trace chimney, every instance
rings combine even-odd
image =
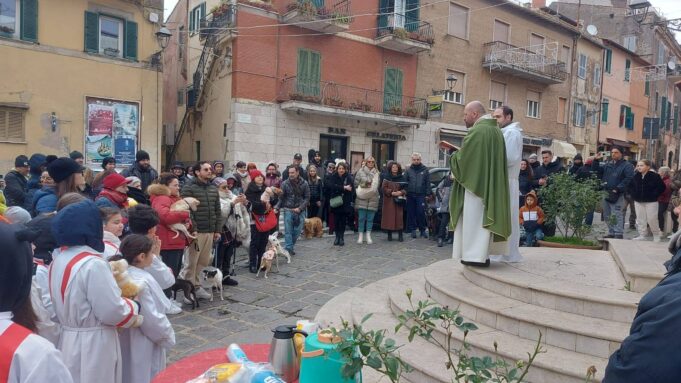
[[[532,0],[532,8],[534,8],[538,9],[546,7],[546,0]]]

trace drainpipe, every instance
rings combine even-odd
[[[605,75],[604,77],[605,69],[604,65],[605,61],[606,49],[602,49],[601,70],[601,80],[599,100],[599,105],[598,107],[600,111],[597,118],[597,125],[595,149],[595,153],[597,153],[600,140],[600,127],[602,120],[602,114],[603,112],[602,107],[603,93],[604,81]]]
[[[571,118],[573,111],[573,106],[574,102],[573,97],[573,90],[575,71],[575,67],[577,51],[577,43],[580,35],[573,36],[573,45],[571,57],[571,61],[570,66],[571,70],[569,78],[569,92],[568,103],[566,113],[566,141],[570,142]]]

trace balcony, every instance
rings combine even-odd
[[[350,4],[350,0],[339,0],[327,7],[324,0],[297,0],[287,5],[287,13],[282,17],[285,24],[295,24],[300,27],[324,33],[333,33],[346,31],[349,27],[351,21]]]
[[[319,81],[300,81],[295,77],[289,77],[282,80],[280,85],[278,99],[283,110],[306,111],[310,113],[329,116],[352,118],[404,125],[420,124],[424,123],[427,117],[427,101],[423,99],[388,93],[329,82]]]
[[[223,2],[219,5],[210,13],[201,19],[199,28],[200,32],[199,36],[204,45],[208,43],[220,43],[224,38],[233,38],[236,32],[234,29],[236,25],[236,7],[235,5]]]
[[[434,41],[432,25],[430,23],[409,17],[402,14],[383,14],[379,16],[379,24],[377,36],[375,39],[376,44],[387,49],[409,54],[415,54],[424,51],[429,51]]]
[[[498,41],[488,43],[484,44],[484,52],[483,67],[495,71],[508,74],[522,78],[545,84],[558,84],[566,81],[568,74],[566,70],[566,64],[539,52],[535,52]]]

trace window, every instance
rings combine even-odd
[[[468,31],[469,9],[454,3],[450,3],[449,6],[448,29],[448,34],[459,38],[466,39],[468,38]]]
[[[190,13],[189,28],[190,33],[195,33],[199,32],[201,20],[205,17],[206,13],[206,6],[205,2],[193,8]]]
[[[454,75],[457,79],[451,91],[449,90],[444,93],[443,98],[444,101],[459,104],[464,104],[465,100],[464,94],[465,84],[465,74],[460,72],[452,71],[447,70],[447,77]],[[445,82],[446,85],[446,79]]]
[[[609,102],[609,99],[603,99],[601,105],[601,122],[606,123],[608,122]]]
[[[579,56],[578,77],[582,79],[586,79],[587,71],[587,67],[588,59],[586,55],[580,53]]]
[[[0,107],[0,141],[15,142],[21,142],[25,141],[25,110],[17,108]]]
[[[649,75],[646,75],[646,77],[644,87],[644,95],[646,96],[650,96],[650,82]]]
[[[625,64],[624,81],[630,81],[630,75],[631,65],[631,61],[628,59],[626,59]]]
[[[560,123],[565,124],[566,122],[567,99],[562,97],[558,99],[558,105],[557,122]]]
[[[577,102],[576,101],[574,105],[573,118],[573,125],[577,127],[583,127],[585,126],[586,118],[586,106],[583,104]]]
[[[673,129],[673,133],[676,134],[678,129],[679,119],[679,108],[678,104],[675,104],[674,106],[674,110]]]
[[[177,105],[179,106],[183,106],[185,103],[185,91],[183,90],[178,90],[177,93]]]
[[[12,38],[20,38],[21,40],[37,42],[38,8],[38,0],[0,0],[0,36]]]
[[[657,60],[657,64],[666,64],[666,51],[665,46],[658,42],[659,43],[658,50]]]
[[[591,118],[591,125],[593,128],[597,128],[598,122],[598,111],[595,109],[593,109],[590,114]]]
[[[384,83],[384,103],[383,108],[385,113],[398,114],[402,112],[403,74],[402,70],[396,68],[386,67],[384,75],[385,76]]]
[[[540,118],[540,99],[541,95],[539,92],[528,90],[527,93],[527,117],[536,118]]]
[[[99,24],[100,36],[99,43],[99,52],[110,56],[121,57],[123,50],[123,21],[120,19],[104,16],[99,16]]]
[[[656,113],[659,109],[659,94],[657,91],[655,94],[655,111]]]
[[[178,56],[179,60],[182,60],[184,55],[185,45],[184,35],[185,31],[184,30],[184,26],[179,26],[178,31],[177,37],[178,39]]]
[[[114,57],[120,57],[137,61],[137,23],[130,21],[93,12],[85,11],[85,26],[84,37],[85,51],[91,53],[96,53]]]
[[[500,41],[505,43],[509,43],[510,33],[510,25],[507,23],[498,20],[494,20],[493,41]]]
[[[632,35],[628,36],[624,36],[623,39],[623,46],[630,51],[635,52],[636,50],[636,46],[637,36],[635,35]]]
[[[542,36],[537,34],[531,33],[530,36],[529,45],[528,50],[536,53],[541,51],[545,42],[545,38]]]
[[[298,53],[297,72],[297,90],[298,92],[308,96],[320,96],[320,74],[321,56],[319,52],[305,49],[299,49]]]
[[[631,111],[631,108],[625,105],[621,105],[620,109],[619,124],[620,128],[624,127],[628,130],[633,130],[634,126],[634,115]]]
[[[490,94],[490,108],[495,109],[505,104],[506,90],[506,84],[494,81],[491,81]]]
[[[602,76],[601,69],[601,65],[598,63],[597,62],[594,66],[594,86],[596,87],[600,87],[601,85]]]
[[[571,56],[571,48],[568,46],[563,45],[565,46],[562,46],[561,55],[561,60],[565,65],[566,72],[569,73],[571,72],[571,61],[572,63]]]
[[[611,73],[612,65],[612,50],[610,49],[606,49],[605,54],[605,72],[609,74]]]
[[[669,111],[667,108],[667,97],[662,95],[661,100],[660,123],[660,129],[665,129],[666,125],[666,122]]]

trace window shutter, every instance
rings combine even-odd
[[[390,0],[380,0],[379,3],[379,15],[378,17],[379,21],[378,25],[380,29],[383,29],[388,27],[388,17],[390,2]]]
[[[389,112],[391,108],[401,108],[402,77],[402,72],[396,68],[386,68],[385,73],[384,96],[384,112]]]
[[[609,103],[610,102],[604,102],[602,103],[601,112],[601,121],[605,123],[607,123],[608,119]]]
[[[197,25],[200,25],[200,20],[206,16],[206,3],[204,2],[200,4],[201,13],[199,21],[198,19],[197,21]]]
[[[573,124],[574,126],[578,126],[579,125],[578,118],[578,112],[579,104],[575,103],[574,102],[573,113]]]
[[[313,95],[318,96],[320,95],[320,82],[321,78],[320,73],[321,56],[319,52],[309,51],[309,57],[310,61],[308,70],[309,70],[308,74],[309,78],[311,91]]]
[[[499,101],[505,104],[505,84],[494,81],[491,81],[491,85],[490,98],[492,100]]]
[[[38,40],[38,0],[21,0],[21,39],[26,41],[37,42]]]
[[[674,116],[673,125],[672,129],[674,134],[676,134],[678,129],[679,112],[679,108],[678,105],[675,105],[674,108]]]
[[[668,101],[667,103],[667,107],[666,112],[667,110],[666,119],[666,129],[669,130],[672,116],[672,106],[671,102]]]
[[[419,21],[420,0],[406,0],[406,10],[405,14],[406,18],[406,22],[405,29],[410,32],[418,31]]]
[[[124,53],[124,58],[136,61],[137,59],[138,37],[138,28],[137,23],[130,21],[126,20],[125,24],[125,28]]]
[[[449,34],[463,39],[467,39],[468,21],[468,17],[469,9],[458,5],[453,3],[449,3],[448,32]]]
[[[667,104],[667,98],[664,96],[662,96],[661,102],[660,123],[660,129],[664,129],[666,124],[665,124],[667,116],[667,108],[666,110]]]
[[[23,116],[23,111],[9,111],[7,131],[7,139],[11,141],[24,141]]]
[[[194,19],[194,14],[193,9],[189,14],[189,30],[190,32],[194,32],[195,28]]]
[[[308,77],[309,51],[304,49],[299,49],[298,53],[297,74],[297,93],[308,94]]]
[[[97,13],[85,11],[84,22],[84,51],[92,53],[99,53],[99,17]]]
[[[629,81],[630,79],[630,73],[631,61],[628,59],[626,59],[625,64],[625,71],[624,75],[625,75],[624,79],[625,81]]]
[[[612,50],[608,49],[606,49],[605,62],[605,72],[607,73],[611,73],[612,57]]]
[[[509,31],[510,27],[509,24],[502,22],[496,19],[494,22],[494,32],[493,30],[494,35],[493,37],[494,41],[500,41],[505,43],[509,43]]]
[[[539,93],[535,91],[528,90],[527,93],[527,100],[530,101],[539,102],[540,100],[540,93]]]
[[[646,75],[645,86],[644,90],[644,94],[645,96],[649,96],[650,94],[650,81],[648,77],[648,75]]]

